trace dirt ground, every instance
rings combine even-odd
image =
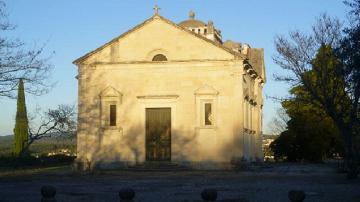
[[[58,202],[97,201],[119,201],[118,191],[122,188],[127,187],[133,188],[136,192],[135,201],[143,202],[150,201],[172,202],[181,201],[201,201],[200,193],[205,188],[215,188],[218,192],[218,201],[235,201],[240,198],[245,198],[249,201],[274,202],[288,201],[288,191],[293,189],[306,191],[306,201],[327,202],[360,202],[360,179],[349,181],[345,179],[345,174],[337,173],[335,168],[324,164],[313,165],[295,164],[277,164],[264,166],[245,171],[169,171],[165,172],[145,171],[100,171],[93,173],[81,174],[74,172],[68,167],[35,170],[17,171],[0,171],[0,202],[37,201],[41,201],[40,188],[44,185],[51,185],[57,188],[56,198]]]

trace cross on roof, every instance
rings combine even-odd
[[[159,14],[160,6],[159,8],[156,4],[154,8],[153,8],[155,12],[155,14]]]

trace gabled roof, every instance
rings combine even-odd
[[[74,64],[79,64],[88,58],[92,55],[102,50],[106,47],[110,45],[114,42],[139,29],[150,22],[156,19],[160,19],[176,28],[188,33],[205,41],[232,54],[236,57],[244,59],[246,58],[243,54],[239,53],[227,48],[224,46],[204,37],[193,32],[187,29],[182,27],[171,21],[163,17],[158,14],[154,14],[153,16],[146,20],[142,23],[138,25],[110,41],[102,46],[96,49],[73,61]]]

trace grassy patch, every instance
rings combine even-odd
[[[15,169],[2,167],[1,169],[0,167],[0,177],[4,178],[5,177],[14,177],[27,176],[31,176],[35,174],[57,174],[68,173],[72,171],[72,167],[69,165],[61,165],[63,166],[59,166],[39,167],[31,167],[19,168]]]
[[[52,156],[45,156],[35,157],[31,156],[19,158],[13,157],[12,156],[0,157],[0,172],[1,170],[14,169],[35,168],[42,168],[55,166],[59,166],[70,165],[74,162],[75,156],[58,155],[54,155]]]

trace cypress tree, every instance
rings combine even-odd
[[[28,121],[27,116],[25,99],[24,84],[22,79],[19,80],[18,89],[17,106],[16,121],[14,131],[14,155],[19,156],[23,154],[23,150],[28,140]]]

